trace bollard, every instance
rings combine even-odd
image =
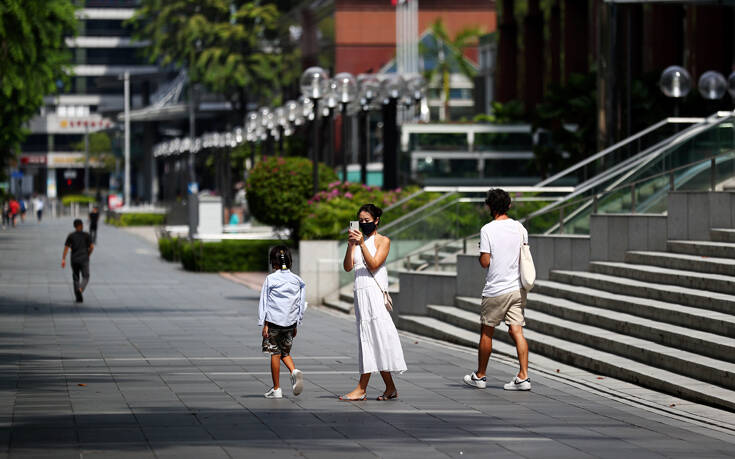
[[[564,234],[564,207],[561,207],[559,213],[559,234]]]

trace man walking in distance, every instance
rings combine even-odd
[[[89,281],[89,258],[94,249],[94,245],[89,234],[83,231],[83,223],[81,219],[76,219],[74,222],[75,231],[69,234],[66,240],[63,252],[61,267],[64,268],[66,264],[66,255],[71,248],[71,255],[70,260],[73,273],[73,283],[76,302],[83,303],[83,292]],[[80,283],[80,273],[82,278]]]
[[[481,234],[479,264],[487,269],[486,281],[482,295],[481,322],[481,334],[478,353],[478,366],[476,371],[464,377],[464,383],[483,390],[487,385],[486,371],[492,348],[492,339],[495,328],[503,321],[507,324],[511,338],[516,345],[520,368],[519,372],[509,383],[504,385],[504,390],[531,390],[531,384],[528,375],[528,346],[521,329],[525,325],[524,310],[526,302],[526,292],[521,285],[519,263],[521,244],[529,239],[526,231],[522,224],[506,216],[512,202],[508,193],[501,189],[490,189],[487,194],[486,203],[494,220],[482,227]]]
[[[90,232],[92,243],[96,243],[97,232],[99,216],[100,216],[99,212],[99,208],[95,205],[92,210],[89,214]]]

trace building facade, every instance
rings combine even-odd
[[[38,193],[53,198],[82,191],[84,187],[84,171],[85,163],[83,149],[85,135],[98,131],[105,131],[115,144],[120,142],[120,127],[114,115],[123,109],[123,84],[119,77],[127,70],[132,75],[155,75],[159,67],[148,64],[141,50],[147,43],[132,41],[131,28],[124,23],[134,15],[137,0],[84,0],[77,11],[79,27],[77,36],[65,39],[73,57],[71,82],[56,95],[47,96],[39,113],[29,124],[30,134],[21,147],[15,192],[23,195]],[[115,188],[114,173],[110,184],[110,171],[93,171],[89,175],[90,187]],[[141,106],[144,102],[144,90],[130,98],[132,106]],[[143,85],[150,89],[150,79]],[[99,166],[92,161],[91,168]]]

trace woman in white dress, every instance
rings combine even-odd
[[[389,400],[398,398],[397,390],[390,372],[403,372],[407,370],[397,330],[385,305],[383,293],[388,287],[387,269],[384,264],[390,249],[390,239],[377,233],[377,227],[383,210],[372,204],[367,204],[362,206],[358,212],[360,231],[350,230],[348,244],[343,264],[345,271],[355,270],[354,297],[354,305],[357,327],[359,369],[361,376],[357,387],[351,392],[340,397],[340,400],[353,401],[367,399],[366,389],[372,373],[380,372],[385,384],[385,390],[378,400]]]

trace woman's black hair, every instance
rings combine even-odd
[[[376,221],[382,214],[382,209],[378,207],[371,203],[365,204],[361,206],[357,213],[358,220],[359,218],[359,214],[363,212],[368,212]]]
[[[284,245],[279,245],[272,248],[269,255],[271,266],[281,269],[290,269],[292,265],[292,257],[289,248]]]
[[[506,214],[510,208],[511,202],[511,198],[509,194],[502,189],[496,188],[488,190],[485,202],[489,208],[490,212],[493,217]]]

